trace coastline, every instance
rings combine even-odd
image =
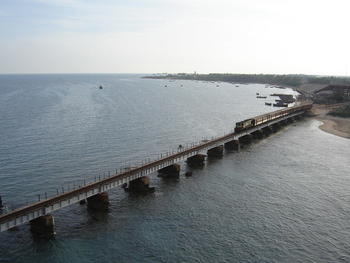
[[[350,139],[350,118],[334,117],[336,116],[326,115],[333,109],[339,107],[339,105],[335,104],[331,106],[326,105],[314,104],[312,108],[308,114],[308,116],[323,123],[318,128],[323,131],[343,138]],[[162,75],[162,74],[150,76],[145,76],[142,78],[165,79],[195,80],[206,81],[218,81],[230,83],[242,83],[240,82],[249,83],[266,83],[266,79],[263,81],[256,81],[256,79],[247,81],[246,77],[249,76],[253,78],[258,76],[257,75],[241,74],[225,74],[223,78],[221,74],[187,74],[183,73],[172,75],[173,74]],[[309,92],[305,92],[299,88],[301,86],[292,86],[286,83],[282,84],[282,86],[296,91],[303,96],[308,96]],[[233,78],[235,77],[244,77],[242,80]],[[207,76],[204,78],[200,78],[200,76]],[[277,76],[275,75],[267,75],[270,76]],[[231,77],[234,79],[227,79]]]
[[[311,110],[311,114],[308,116],[312,117],[317,120],[321,121],[323,123],[319,127],[322,131],[338,136],[345,138],[350,139],[350,118],[334,117],[336,116],[327,115],[332,109],[331,107],[323,105],[315,105],[315,103],[312,109]]]

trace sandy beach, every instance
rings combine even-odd
[[[314,105],[310,112],[312,112],[310,116],[322,122],[323,124],[319,126],[320,129],[324,131],[341,137],[350,139],[350,118],[344,118],[327,115],[327,113],[331,111],[332,109],[331,107],[323,105]]]

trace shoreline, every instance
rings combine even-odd
[[[346,118],[338,117],[327,115],[332,109],[333,108],[328,106],[322,105],[315,105],[315,103],[311,111],[312,112],[309,116],[323,123],[319,127],[322,131],[341,137],[345,138],[350,139],[350,118]]]

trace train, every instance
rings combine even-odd
[[[313,104],[309,102],[299,105],[275,111],[252,118],[241,121],[236,123],[236,126],[234,130],[236,134],[237,133],[238,133],[253,127],[258,126],[272,120],[300,111],[305,111],[311,109]]]

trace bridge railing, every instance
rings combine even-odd
[[[103,178],[99,175],[98,181],[96,175],[93,182],[86,183],[85,179],[83,184],[74,189],[64,192],[64,187],[61,194],[57,189],[57,195],[49,198],[45,193],[45,199],[40,201],[40,195],[38,201],[29,205],[10,211],[0,216],[0,232],[2,231],[1,224],[7,221],[14,219],[14,224],[17,224],[16,219],[17,218],[24,214],[29,215],[25,218],[21,218],[19,224],[33,219],[47,213],[77,202],[80,200],[115,187],[153,172],[184,159],[206,151],[211,148],[221,145],[231,140],[237,139],[240,137],[269,125],[282,119],[291,117],[302,113],[309,108],[305,107],[300,110],[289,115],[281,114],[279,118],[276,118],[269,122],[239,133],[229,133],[221,137],[215,138],[211,140],[193,143],[189,146],[179,148],[175,150],[169,151],[163,156],[163,154],[158,155],[158,159],[152,161],[149,159],[141,162],[142,165],[131,168],[124,167],[120,169],[120,173],[116,168],[116,174],[112,175],[108,171],[108,176]],[[11,226],[2,227],[7,229]],[[62,203],[62,200],[67,200]]]

